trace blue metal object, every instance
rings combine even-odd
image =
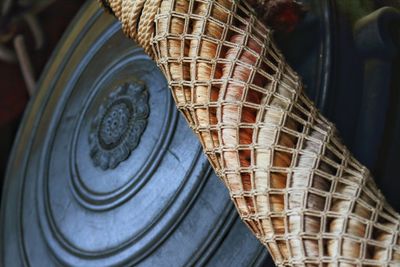
[[[224,266],[262,266],[267,256],[266,250],[240,221],[223,184],[213,173],[196,138],[176,109],[165,79],[153,61],[138,47],[123,35],[117,21],[103,12],[95,1],[90,1],[77,16],[55,52],[42,76],[39,88],[24,117],[9,165],[2,204],[0,241],[1,249],[0,266],[188,266],[197,265]]]

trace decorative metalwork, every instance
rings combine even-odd
[[[136,82],[134,83],[127,83],[120,86],[110,94],[104,104],[100,106],[91,126],[91,131],[89,137],[90,151],[90,155],[95,165],[100,166],[103,170],[114,169],[120,163],[128,158],[130,154],[138,145],[141,136],[147,124],[147,118],[149,113],[148,98],[148,93],[145,86],[142,82]]]

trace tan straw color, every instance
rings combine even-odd
[[[278,266],[400,266],[399,215],[385,202],[384,197],[377,188],[368,170],[355,159],[341,142],[333,124],[323,117],[304,93],[300,78],[288,65],[273,41],[271,31],[254,16],[250,6],[244,1],[216,0],[108,0],[111,8],[121,22],[125,33],[139,43],[154,58],[166,77],[178,108],[183,114],[203,145],[204,150],[216,172],[228,188],[232,199],[242,219],[256,236],[267,248]]]

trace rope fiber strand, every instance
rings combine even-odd
[[[279,266],[400,266],[400,215],[391,208],[375,184],[368,170],[356,160],[342,143],[333,124],[324,117],[304,93],[300,77],[289,66],[273,41],[271,30],[253,15],[252,8],[246,1],[221,0],[108,0],[108,7],[121,22],[124,33],[140,45],[155,60],[166,77],[177,107],[182,113],[190,126],[197,135],[212,166],[229,190],[231,198],[241,218],[269,251],[275,262]]]

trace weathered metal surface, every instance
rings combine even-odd
[[[141,136],[147,124],[147,118],[149,113],[148,98],[148,94],[145,83],[141,81],[135,81],[121,85],[114,89],[100,107],[92,122],[89,138],[90,150],[90,154],[94,164],[105,170],[109,168],[115,169],[118,164],[127,159],[132,151],[138,146]]]
[[[127,265],[150,266],[185,266],[205,263],[215,266],[261,266],[268,254],[240,221],[221,181],[214,175],[201,150],[199,143],[176,109],[164,78],[155,64],[143,52],[121,33],[118,22],[103,12],[95,1],[90,1],[77,16],[54,55],[42,77],[39,88],[24,118],[9,166],[2,210],[1,251],[2,266],[123,266]]]

